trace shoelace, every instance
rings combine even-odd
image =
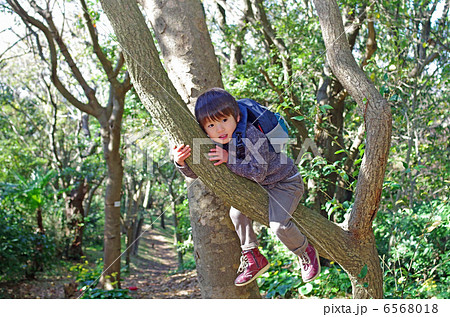
[[[303,267],[307,267],[311,262],[311,261],[308,255],[304,252],[303,253],[302,252],[300,256],[299,254],[299,259],[301,264]]]
[[[248,260],[246,256],[245,255],[241,255],[240,261],[240,265],[238,269],[237,273],[242,272],[248,267]]]

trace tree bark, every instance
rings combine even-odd
[[[328,57],[334,73],[362,108],[366,118],[367,141],[366,150],[358,180],[355,204],[349,219],[343,227],[328,220],[306,207],[299,205],[293,215],[293,220],[317,248],[320,254],[339,263],[349,275],[353,285],[353,294],[355,298],[379,298],[383,297],[382,276],[371,225],[378,208],[390,142],[391,124],[390,109],[371,82],[367,79],[352,57],[346,39],[344,43],[337,38],[343,31],[342,22],[337,3],[328,1],[315,1],[328,50]],[[196,153],[194,142],[198,145],[198,139],[202,138],[207,142],[207,138],[187,109],[171,83],[161,64],[151,34],[135,1],[102,0],[102,5],[113,27],[119,42],[126,52],[126,59],[133,82],[142,102],[174,143],[182,143],[190,145],[194,151],[187,163],[206,185],[218,196],[240,210],[246,215],[263,224],[268,225],[268,194],[258,184],[233,174],[224,165],[214,166],[204,155],[212,146],[204,146]],[[361,274],[367,264],[367,275]]]
[[[104,236],[104,270],[100,282],[105,289],[120,288],[120,268],[121,246],[120,215],[120,206],[122,186],[123,172],[122,159],[120,155],[120,144],[122,120],[125,94],[123,94],[122,98],[118,99],[114,96],[111,116],[106,120],[100,119],[104,155],[107,167],[106,185],[105,194],[105,213]]]
[[[141,1],[154,30],[169,77],[179,94],[187,104],[189,111],[193,114],[196,97],[208,89],[214,87],[223,87],[219,66],[217,60],[207,28],[204,14],[200,1],[194,0],[181,1],[169,0],[164,2],[152,0]],[[203,298],[241,298],[260,297],[256,281],[245,287],[238,288],[234,286],[234,281],[239,264],[240,246],[233,227],[229,225],[229,207],[225,204],[210,190],[198,180],[188,180],[188,195],[193,235],[196,265]],[[217,275],[217,270],[227,273]],[[200,219],[209,219],[206,221],[196,221]],[[223,256],[231,253],[235,256]]]

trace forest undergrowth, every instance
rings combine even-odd
[[[158,228],[148,230],[144,227],[144,232],[140,239],[140,247],[137,255],[131,257],[130,271],[124,270],[122,274],[121,289],[117,291],[124,293],[123,298],[148,299],[179,299],[202,298],[197,280],[197,274],[195,270],[189,270],[177,271],[177,257],[169,231]],[[95,272],[98,266],[94,262],[101,260],[101,251],[88,248],[81,262],[71,262],[67,261],[56,264],[50,269],[37,274],[35,279],[0,283],[0,298],[5,299],[59,299],[68,298],[75,299],[83,296],[82,283],[76,283],[78,273],[84,272],[85,276],[89,272]]]

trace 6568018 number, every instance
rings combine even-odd
[[[438,304],[398,304],[394,303],[392,304],[385,304],[384,307],[384,313],[388,314],[391,313],[393,314],[398,313],[406,313],[404,314],[411,313],[426,313],[424,314],[433,313],[438,313]]]

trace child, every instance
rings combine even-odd
[[[209,151],[209,161],[215,161],[215,166],[225,163],[230,170],[236,174],[254,181],[261,185],[269,194],[269,219],[270,227],[287,248],[299,257],[302,270],[302,279],[306,282],[313,281],[320,273],[320,265],[317,252],[291,220],[291,216],[297,206],[304,191],[302,178],[292,160],[281,153],[276,153],[270,149],[270,144],[265,135],[250,123],[247,123],[245,145],[245,159],[236,157],[234,132],[240,120],[240,110],[235,98],[223,89],[213,88],[198,97],[195,108],[195,116],[200,125],[208,136],[217,146]],[[232,206],[230,210],[230,216],[241,243],[242,252],[241,263],[238,273],[242,272],[235,280],[235,286],[243,286],[249,284],[266,271],[270,266],[266,258],[259,252],[256,236],[253,230],[252,221]],[[197,177],[185,163],[185,159],[190,156],[191,150],[189,146],[179,145],[173,148],[175,162],[179,170],[188,177]]]

